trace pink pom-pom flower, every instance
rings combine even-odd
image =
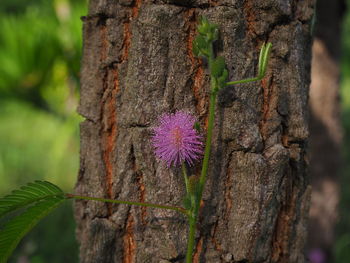
[[[163,114],[159,119],[159,126],[153,129],[154,134],[152,138],[152,142],[155,149],[155,153],[158,158],[166,162],[169,168],[171,165],[178,166],[184,162],[186,162],[190,165],[192,165],[194,160],[199,159],[203,153],[202,138],[194,128],[194,125],[196,121],[195,117],[187,113],[180,111],[173,114]]]

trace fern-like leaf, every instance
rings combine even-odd
[[[61,196],[51,196],[41,200],[37,202],[31,206],[25,211],[21,215],[16,216],[6,223],[4,227],[0,231],[0,263],[6,263],[8,258],[16,247],[22,238],[44,217],[48,214],[61,203],[66,199],[62,194]]]
[[[47,198],[55,196],[63,196],[64,194],[60,188],[53,184],[46,181],[36,181],[33,183],[29,183],[17,190],[15,190],[10,194],[0,199],[0,218],[15,210],[22,208],[35,203],[41,200],[47,199]]]
[[[19,209],[24,209],[21,213],[10,218],[0,229],[0,263],[5,263],[15,248],[23,237],[27,233],[44,217],[66,199],[64,192],[60,188],[55,185],[45,181],[36,181],[33,183],[29,183],[17,190],[15,190],[10,194],[0,199],[0,219],[8,215],[12,212]]]

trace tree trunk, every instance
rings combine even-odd
[[[335,241],[335,226],[338,214],[337,207],[339,196],[338,174],[341,166],[341,150],[342,132],[340,116],[339,86],[340,66],[340,47],[341,25],[343,15],[345,8],[345,4],[343,0],[330,1],[326,0],[317,0],[316,14],[315,37],[313,46],[312,73],[312,81],[310,89],[311,122],[310,127],[310,148],[311,162],[310,166],[311,182],[313,190],[312,194],[310,214],[310,231],[308,244],[308,248],[311,252],[317,250],[322,250],[325,258],[325,262],[332,262],[331,255],[333,245]]]
[[[192,42],[196,33],[196,21],[201,14],[220,26],[221,37],[216,46],[216,53],[225,56],[231,80],[255,76],[260,47],[264,41],[273,42],[273,49],[267,76],[260,82],[236,86],[221,91],[214,133],[212,156],[196,240],[194,262],[304,262],[303,252],[310,193],[306,169],[307,159],[305,153],[308,134],[307,103],[310,78],[310,23],[313,11],[313,0],[295,1],[194,1],[90,0],[89,13],[84,19],[84,51],[81,76],[81,99],[79,112],[86,119],[81,125],[81,163],[76,192],[85,195],[177,205],[181,205],[185,187],[179,169],[169,169],[155,158],[150,140],[151,130],[160,114],[177,110],[189,111],[196,115],[205,130],[207,120],[209,87],[209,79],[205,64],[192,55]],[[81,245],[81,262],[183,262],[186,248],[187,230],[186,217],[171,211],[80,201],[76,205],[77,235]],[[199,165],[192,169],[192,173],[198,173]]]

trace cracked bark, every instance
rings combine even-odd
[[[81,162],[76,192],[83,195],[181,205],[184,188],[180,171],[166,168],[155,159],[149,139],[152,126],[161,113],[182,109],[194,113],[200,120],[202,128],[206,128],[208,106],[209,80],[205,65],[192,56],[191,45],[195,34],[196,20],[200,15],[205,15],[212,21],[220,25],[221,35],[215,51],[226,58],[231,80],[255,76],[259,49],[264,40],[274,43],[267,77],[261,82],[236,86],[220,92],[211,162],[198,231],[194,262],[304,262],[303,251],[310,193],[306,168],[306,145],[308,134],[307,105],[310,67],[310,22],[313,11],[313,1],[201,1],[166,1],[90,0],[88,16],[84,17],[84,47],[81,76],[81,98],[79,113],[86,118],[81,125]],[[77,201],[75,207],[81,262],[183,262],[185,253],[187,236],[187,225],[184,217],[171,211],[82,201]],[[196,175],[200,167],[194,167],[191,172]]]

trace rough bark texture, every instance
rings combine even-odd
[[[198,1],[90,0],[89,14],[84,19],[84,51],[82,69],[80,114],[86,119],[81,125],[81,164],[76,193],[87,195],[179,205],[185,190],[179,169],[169,169],[155,159],[150,142],[151,128],[161,113],[182,109],[196,114],[205,130],[207,119],[209,87],[208,76],[205,65],[192,55],[191,47],[195,34],[197,17],[204,15],[221,27],[221,37],[215,51],[226,58],[231,80],[255,76],[259,48],[265,40],[273,43],[272,57],[266,78],[261,82],[224,89],[220,94],[211,163],[200,219],[194,258],[195,262],[304,262],[303,251],[310,194],[306,169],[307,160],[305,150],[308,133],[307,107],[310,66],[310,22],[313,11],[313,0],[295,1],[268,0],[264,1]],[[76,203],[77,234],[81,244],[81,263],[121,262],[183,262],[187,238],[186,218],[174,212],[154,209],[80,201]],[[198,173],[200,166],[193,168],[193,173]]]
[[[310,129],[310,149],[311,161],[310,168],[312,189],[313,187],[310,214],[310,229],[308,245],[309,249],[322,249],[327,257],[326,262],[332,262],[331,257],[331,253],[335,238],[335,226],[338,214],[337,207],[339,196],[338,174],[341,166],[341,149],[342,133],[340,117],[339,86],[340,64],[340,47],[341,25],[343,15],[345,8],[345,4],[343,0],[330,1],[326,0],[317,0],[316,14],[315,37],[313,46],[312,73],[312,81],[310,89],[311,122]]]

